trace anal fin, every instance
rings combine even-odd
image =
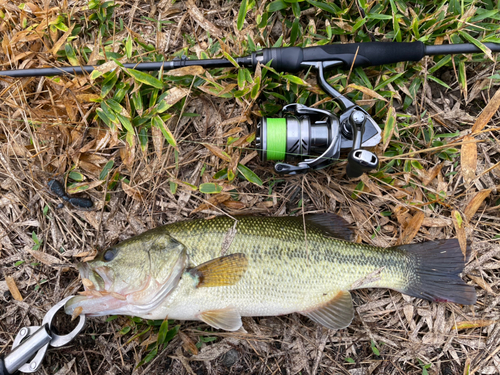
[[[222,329],[228,331],[236,331],[241,328],[242,324],[241,316],[237,310],[231,307],[222,309],[206,311],[199,314],[198,318],[207,324],[213,327],[218,329]]]
[[[310,311],[300,312],[315,322],[324,326],[327,328],[335,330],[345,328],[349,326],[354,316],[354,311],[351,294],[347,291],[340,291],[334,298],[325,304]]]
[[[246,271],[248,266],[248,260],[245,254],[241,253],[237,253],[215,258],[187,271],[197,281],[196,287],[212,287],[233,285],[239,281]]]

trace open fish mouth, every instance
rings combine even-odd
[[[77,267],[80,273],[85,290],[85,292],[90,292],[94,291],[103,292],[112,292],[113,286],[113,274],[112,270],[107,267],[103,266],[92,269],[88,265],[87,263],[79,263]]]
[[[98,267],[92,270],[87,263],[79,263],[77,267],[81,275],[84,291],[79,293],[80,295],[73,298],[66,303],[65,308],[66,313],[71,314],[78,307],[82,307],[81,313],[91,316],[98,316],[123,313],[122,311],[127,304],[127,295],[112,291],[112,280],[110,277],[110,271],[105,267]]]
[[[77,266],[79,270],[85,290],[75,297],[71,299],[65,304],[65,313],[72,315],[77,307],[82,307],[81,314],[92,316],[115,315],[126,315],[145,316],[161,304],[177,285],[188,263],[188,257],[184,250],[173,266],[169,276],[161,283],[157,282],[153,277],[149,276],[139,288],[130,291],[125,288],[121,291],[113,290],[113,270],[108,267],[101,267],[91,268],[87,263],[81,263]]]

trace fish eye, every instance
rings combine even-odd
[[[103,258],[104,261],[108,262],[114,259],[117,253],[117,249],[115,248],[110,248],[104,253]]]

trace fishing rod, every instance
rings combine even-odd
[[[310,107],[297,103],[286,105],[283,109],[283,118],[263,118],[257,126],[256,146],[262,161],[280,161],[275,164],[275,169],[278,173],[289,174],[301,173],[326,167],[339,158],[341,151],[349,150],[346,173],[350,177],[357,177],[378,167],[378,158],[374,153],[365,149],[377,145],[381,139],[381,129],[372,117],[363,109],[338,92],[326,81],[325,72],[334,67],[344,68],[374,66],[409,61],[419,61],[425,56],[479,53],[484,52],[474,44],[427,45],[418,42],[374,42],[324,45],[303,48],[297,47],[265,48],[247,56],[234,58],[238,65],[247,68],[256,68],[259,63],[264,65],[268,64],[277,71],[294,73],[307,69],[316,71],[319,86],[340,105],[340,117],[329,111]],[[170,70],[188,66],[201,66],[207,69],[233,67],[233,63],[227,59],[190,60],[184,57],[165,62],[127,63],[123,67],[143,71]],[[29,77],[83,74],[89,74],[99,67],[89,66],[72,66],[66,67],[24,69],[0,71],[0,76],[17,77]],[[493,52],[500,52],[500,44],[487,43],[483,44]],[[298,161],[297,165],[282,162]],[[312,160],[308,155],[320,155]]]

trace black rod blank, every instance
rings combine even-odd
[[[338,44],[302,48],[296,47],[271,48],[253,52],[251,56],[241,57],[235,59],[238,64],[245,67],[255,67],[257,63],[266,64],[272,61],[271,66],[280,71],[294,72],[304,69],[303,62],[316,61],[342,61],[345,66],[372,66],[401,61],[418,61],[426,55],[447,55],[469,53],[482,53],[481,49],[472,44],[430,45],[425,45],[421,42],[404,43],[396,42],[368,42],[366,43]],[[125,68],[147,71],[169,70],[187,66],[199,65],[205,68],[218,68],[233,67],[231,61],[224,59],[190,60],[186,58],[176,59],[166,62],[131,63],[124,64]],[[70,66],[63,67],[25,69],[0,71],[0,76],[19,77],[55,76],[66,74],[75,75],[92,73],[97,67],[91,66]],[[500,44],[490,43],[484,44],[494,52],[500,52]]]
[[[158,71],[163,67],[164,70],[170,70],[186,66],[191,66],[200,65],[206,68],[213,68],[230,67],[234,65],[229,60],[223,59],[191,60],[181,59],[164,62],[131,63],[123,64],[123,66],[128,69],[133,69],[141,71]],[[56,76],[66,74],[78,75],[86,73],[90,74],[97,68],[93,66],[71,66],[69,67],[41,68],[12,70],[0,71],[0,76],[17,77],[28,77],[51,76]]]
[[[446,45],[425,45],[425,55],[431,56],[436,55],[450,55],[457,54],[478,53],[482,53],[481,49],[473,44],[450,44]],[[492,43],[484,43],[485,46],[489,48],[493,52],[500,52],[500,44]]]

